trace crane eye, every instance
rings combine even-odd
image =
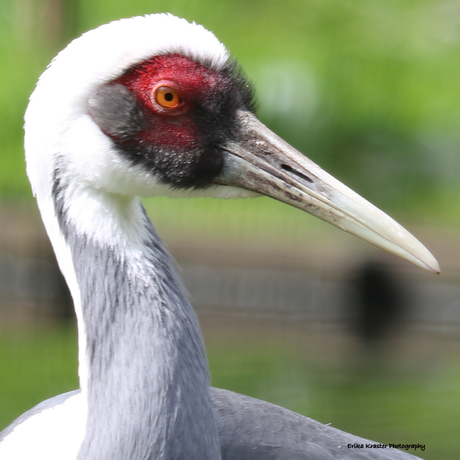
[[[177,107],[182,103],[182,99],[176,89],[168,86],[160,86],[154,90],[154,98],[156,103],[162,107],[168,109],[173,109]]]

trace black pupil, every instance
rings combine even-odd
[[[169,102],[173,100],[174,97],[172,93],[169,92],[164,95],[165,100]]]

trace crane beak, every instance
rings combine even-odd
[[[263,125],[251,112],[239,112],[242,131],[240,139],[228,142],[221,147],[226,153],[225,168],[216,180],[218,184],[235,186],[268,196],[303,210],[382,249],[431,272],[440,273],[439,264],[429,251],[411,234],[390,217],[326,172]]]

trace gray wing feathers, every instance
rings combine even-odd
[[[377,444],[377,443],[349,434],[272,404],[225,390],[212,388],[211,392],[221,444],[222,460],[328,460],[336,459],[409,460],[418,458],[396,449],[357,449],[349,448],[347,444]]]

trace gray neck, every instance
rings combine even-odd
[[[176,460],[220,460],[220,449],[209,392],[208,368],[201,333],[195,313],[185,297],[182,286],[171,266],[170,258],[145,214],[139,201],[135,202],[142,221],[135,223],[141,243],[131,250],[128,245],[119,251],[95,237],[82,234],[67,216],[64,200],[66,190],[54,188],[54,201],[60,227],[71,252],[81,301],[81,317],[83,321],[86,347],[87,383],[86,387],[88,410],[86,434],[77,460],[120,460],[135,459]]]

